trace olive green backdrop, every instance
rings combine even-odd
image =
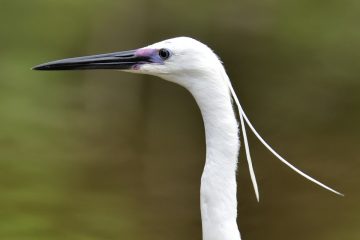
[[[199,111],[190,94],[180,87],[156,78],[111,71],[69,72],[31,72],[31,67],[40,63],[62,58],[132,49],[171,37],[184,35],[196,38],[208,44],[222,58],[246,112],[260,133],[291,162],[316,178],[345,193],[345,198],[336,196],[308,182],[283,165],[251,136],[250,141],[254,164],[260,186],[261,202],[256,202],[242,151],[238,170],[239,224],[244,240],[268,239],[317,240],[358,240],[360,236],[360,164],[359,160],[360,82],[360,2],[356,0],[334,1],[307,0],[241,1],[189,1],[155,0],[151,1],[79,0],[0,0],[0,239],[13,240],[62,240],[129,239],[154,240],[201,239],[201,226],[199,206],[199,183],[205,156],[204,131]]]

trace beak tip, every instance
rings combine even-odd
[[[46,70],[47,69],[46,66],[42,65],[38,65],[33,67],[32,66],[31,70]]]

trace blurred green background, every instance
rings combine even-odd
[[[190,94],[180,87],[154,77],[107,71],[75,72],[37,72],[29,70],[32,66],[55,59],[132,49],[171,37],[184,35],[196,38],[208,44],[222,59],[248,115],[261,134],[291,162],[311,175],[346,194],[344,198],[336,196],[308,182],[284,166],[251,136],[250,141],[255,168],[260,186],[261,203],[256,202],[242,151],[238,171],[239,223],[243,239],[299,239],[360,240],[359,142],[360,100],[360,50],[360,2],[356,0],[335,1],[299,0],[252,1],[248,0],[198,1],[176,1],[62,0],[0,0],[0,239],[15,240],[68,239],[72,240],[113,239],[155,240],[164,239],[201,239],[201,228],[199,204],[199,183],[205,156],[204,133],[200,112]]]

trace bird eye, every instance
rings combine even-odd
[[[160,49],[158,53],[161,58],[161,59],[165,60],[169,58],[171,55],[170,51],[167,49],[164,48]]]

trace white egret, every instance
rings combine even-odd
[[[234,100],[238,108],[241,128],[240,135],[243,139],[251,178],[257,199],[259,200],[258,188],[251,160],[248,141],[245,128],[246,124],[259,140],[281,161],[293,170],[309,180],[330,191],[340,195],[343,195],[304,173],[288,162],[272,149],[257,132],[245,114],[242,108],[221,62],[211,49],[202,43],[189,37],[179,37],[159,42],[139,49],[128,51],[66,59],[50,62],[36,66],[34,70],[72,70],[95,69],[116,69],[134,73],[150,74],[178,84],[186,88],[194,97],[201,111],[205,127],[206,141],[206,161],[201,180],[200,199],[203,236],[203,240],[240,240],[240,235],[237,224],[236,173],[240,145],[238,123],[233,109],[232,100]]]

